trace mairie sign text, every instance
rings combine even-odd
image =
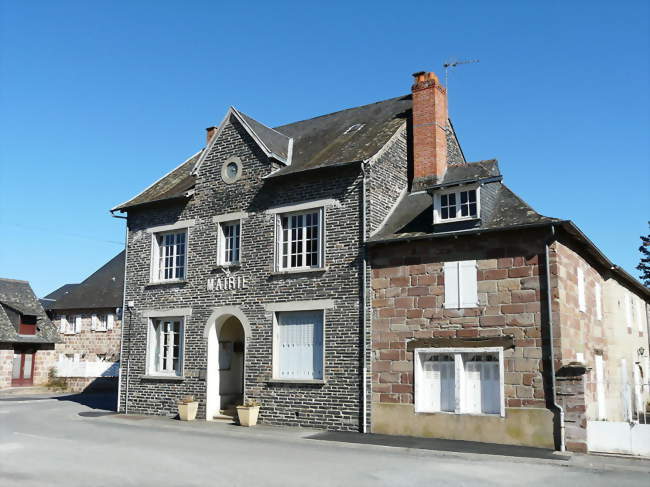
[[[207,290],[210,291],[239,290],[248,288],[248,281],[247,277],[243,276],[234,276],[229,276],[212,278],[208,278],[207,283]]]

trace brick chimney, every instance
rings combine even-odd
[[[414,173],[414,186],[426,186],[426,184],[434,184],[442,179],[447,169],[447,142],[446,131],[448,127],[447,94],[434,72],[418,72],[413,74],[414,82],[412,89],[413,135]]]
[[[219,127],[212,126],[207,128],[206,129],[206,147],[216,132],[218,128]]]

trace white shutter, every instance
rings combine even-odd
[[[439,362],[434,362],[429,360],[425,360],[422,365],[422,382],[417,384],[418,411],[427,412],[435,412],[440,411],[441,387],[441,374]]]
[[[626,294],[625,298],[626,304],[626,314],[627,326],[629,330],[630,332],[632,328],[633,315],[632,317],[632,306],[630,294]]]
[[[74,331],[74,333],[78,333],[77,334],[81,332],[82,324],[82,319],[81,315],[77,315],[75,318]]]
[[[114,314],[112,313],[108,313],[107,316],[107,328],[108,330],[112,330],[114,327]]]
[[[444,265],[444,280],[445,298],[444,307],[448,309],[453,308],[460,308],[459,293],[459,277],[458,268],[459,270],[458,262],[446,262]]]
[[[60,317],[59,330],[60,333],[64,333],[66,332],[68,328],[68,324],[67,317],[66,315],[61,315]]]
[[[583,312],[586,311],[585,292],[584,272],[582,268],[578,266],[577,271],[578,297],[579,310]]]
[[[470,260],[468,261],[462,261],[458,263],[459,293],[460,308],[470,308],[478,306],[477,277],[477,266],[475,260]]]
[[[79,353],[75,353],[74,356],[74,361],[75,363],[79,363],[80,361],[81,354]]]
[[[595,355],[596,390],[597,402],[598,409],[597,412],[599,421],[606,419],[605,385],[604,378],[604,369],[603,356],[599,354],[600,355]]]
[[[461,403],[462,407],[462,412],[467,413],[477,414],[481,413],[481,382],[482,362],[470,361],[472,355],[464,357],[464,399]]]
[[[599,283],[596,283],[594,289],[595,295],[596,311],[597,319],[600,320],[602,319],[602,300],[601,287]]]
[[[636,304],[636,317],[639,334],[644,332],[644,322],[643,318],[642,301],[637,299]]]
[[[99,328],[98,317],[96,314],[92,314],[91,317],[91,330],[96,330]]]
[[[278,313],[279,341],[278,345],[279,361],[279,377],[287,379],[323,379],[322,366],[323,354],[322,350],[323,320],[323,311],[301,311],[299,312]]]

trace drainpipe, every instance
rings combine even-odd
[[[121,216],[111,213],[111,217],[127,220],[125,223],[125,257],[123,287],[123,297],[121,319],[121,329],[120,352],[120,367],[118,381],[118,390],[116,412],[120,410],[121,386],[122,386],[121,375],[122,363],[124,355],[124,336],[126,317],[126,293],[127,275],[128,253],[128,217]],[[128,368],[127,368],[126,391],[126,396],[128,399]],[[127,414],[128,403],[125,399],[125,414]],[[130,334],[130,324],[129,322],[129,336]],[[130,354],[130,343],[129,345],[129,356]],[[131,312],[129,308],[129,313]]]
[[[362,314],[362,343],[361,348],[363,369],[362,380],[362,422],[363,420],[362,432],[367,434],[367,362],[366,358],[367,322],[367,259],[366,236],[367,221],[366,220],[366,180],[367,176],[366,161],[361,166],[363,179],[362,180],[362,305],[363,309]]]
[[[564,411],[561,405],[557,402],[554,348],[553,319],[551,284],[550,266],[549,259],[549,248],[551,244],[555,239],[555,227],[551,224],[551,235],[549,239],[545,244],[545,262],[546,286],[546,294],[547,300],[550,343],[550,369],[552,384],[552,397],[554,409],[559,413],[560,431],[560,451],[565,452],[565,436]]]

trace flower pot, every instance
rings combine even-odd
[[[197,400],[193,402],[185,403],[178,403],[178,411],[179,419],[183,421],[191,421],[196,419],[198,408],[199,404]]]
[[[259,413],[260,406],[237,406],[236,408],[240,425],[248,427],[256,425]]]

